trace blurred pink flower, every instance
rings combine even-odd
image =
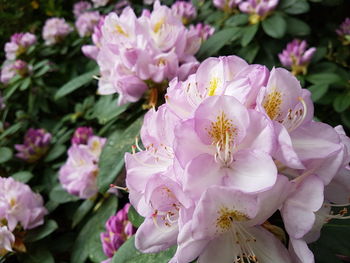
[[[88,10],[92,8],[92,6],[89,2],[85,1],[80,1],[76,3],[75,3],[73,8],[73,12],[76,18],[77,18],[82,14],[86,12]]]
[[[44,27],[43,26],[42,36],[45,41],[46,46],[47,45],[53,45],[62,41],[67,35],[73,31],[73,28],[66,22],[64,18],[51,18],[47,20],[46,21]]]
[[[98,23],[100,19],[100,15],[99,12],[95,11],[96,12],[84,12],[83,14],[79,15],[75,23],[79,36],[82,37],[90,36],[93,33],[94,29],[94,28]]]
[[[30,33],[15,33],[15,34],[11,36],[11,41],[5,44],[5,48],[6,58],[10,60],[14,60],[15,59],[22,54],[25,53],[28,48],[36,43],[37,40],[35,35]]]

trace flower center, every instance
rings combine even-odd
[[[275,120],[281,115],[280,110],[282,102],[282,96],[281,92],[275,90],[270,93],[265,97],[265,101],[263,105],[267,115],[269,116],[271,120]]]
[[[213,77],[210,81],[208,92],[208,96],[214,96],[217,88],[218,88],[219,82],[219,78],[217,77]]]
[[[226,207],[222,207],[218,212],[219,215],[216,221],[216,225],[217,229],[219,229],[221,233],[224,232],[225,232],[231,228],[234,222],[239,222],[246,221],[248,218],[245,214],[240,212],[236,210],[231,210]]]
[[[156,33],[158,33],[163,25],[165,21],[165,19],[163,18],[159,20],[154,26],[153,31]]]
[[[128,37],[128,35],[123,29],[120,25],[116,25],[115,28],[118,33],[125,36],[126,37]]]
[[[233,160],[232,155],[232,148],[234,145],[234,138],[237,134],[237,130],[234,126],[231,120],[227,118],[226,114],[223,112],[216,117],[216,121],[212,122],[208,131],[209,136],[212,138],[212,145],[216,145],[216,150],[215,159],[220,161],[226,166],[230,164]]]

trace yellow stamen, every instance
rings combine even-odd
[[[280,109],[282,102],[282,96],[281,92],[274,90],[265,97],[265,102],[263,105],[264,108],[267,114],[272,120],[276,120],[276,119],[280,114]]]
[[[208,96],[214,96],[217,88],[218,88],[219,82],[219,78],[215,77],[213,77],[210,81],[209,89],[208,94]]]
[[[226,207],[222,207],[218,212],[219,215],[217,219],[216,220],[216,227],[223,232],[229,230],[234,222],[240,222],[248,220],[248,217],[244,214],[236,210],[231,210]]]
[[[115,28],[118,33],[124,35],[126,37],[128,37],[128,35],[123,29],[120,25],[116,25]]]
[[[153,29],[155,33],[158,33],[163,25],[165,21],[165,19],[163,18],[161,19],[154,25],[154,29]]]

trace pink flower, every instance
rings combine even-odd
[[[176,15],[177,16],[183,20],[181,21],[185,24],[187,24],[192,20],[196,18],[197,14],[195,6],[190,2],[182,1],[176,1],[171,7],[171,9]]]
[[[312,47],[313,48],[305,49],[307,48],[307,44],[305,40],[303,41],[297,40],[299,39],[294,39],[292,42],[288,43],[287,47],[283,51],[283,52],[278,55],[281,63],[282,63],[282,65],[288,68],[292,69],[292,73],[295,75],[302,73],[305,75],[307,71],[307,67],[316,51],[316,48]]]
[[[7,226],[1,226],[0,224],[0,256],[4,256],[5,255],[9,252],[12,252],[12,245],[13,245],[15,241],[15,237],[11,231],[10,232]]]
[[[78,17],[82,14],[86,12],[88,10],[92,8],[91,4],[89,2],[85,1],[80,1],[76,3],[75,2],[73,9],[74,16],[77,18]]]
[[[104,21],[104,17],[102,16],[100,16],[99,22],[95,25],[93,31],[92,36],[92,40],[94,45],[86,45],[82,46],[82,51],[84,55],[92,59],[96,60],[100,49],[102,36],[102,31],[101,31]]]
[[[24,139],[24,144],[16,144],[15,147],[18,152],[16,155],[19,158],[29,163],[35,162],[40,159],[43,155],[45,155],[50,146],[51,138],[52,138],[51,134],[47,132],[43,129],[34,129],[30,128],[26,133]]]
[[[114,215],[109,218],[106,223],[106,232],[101,233],[100,237],[103,247],[104,252],[107,257],[112,258],[114,254],[124,242],[132,236],[136,231],[128,219],[128,212],[131,205],[127,203],[125,206]]]
[[[195,25],[193,25],[191,24],[189,28],[190,31],[194,31],[201,39],[203,41],[207,40],[208,38],[214,34],[215,30],[216,29],[208,24],[199,23]]]
[[[239,4],[239,8],[241,12],[245,13],[250,14],[250,15],[249,19],[251,24],[255,24],[263,20],[275,9],[279,2],[279,0],[260,0],[262,1],[256,0],[246,0],[248,1],[243,1]]]
[[[5,84],[7,84],[12,78],[18,74],[22,77],[26,77],[27,75],[31,73],[32,69],[33,68],[24,61],[18,59],[14,61],[5,61],[5,62],[2,66],[0,81]]]
[[[0,221],[6,220],[8,229],[9,231],[13,231],[19,223],[24,230],[31,229],[43,224],[44,220],[44,215],[46,215],[47,211],[43,205],[43,200],[40,195],[35,193],[30,189],[28,185],[16,181],[10,177],[8,178],[4,178],[0,177]]]
[[[93,3],[95,8],[98,7],[102,7],[106,5],[108,5],[106,4],[110,1],[108,0],[92,0]]]
[[[95,11],[96,12],[85,12],[78,17],[75,23],[75,25],[80,36],[81,37],[85,37],[91,35],[93,32],[94,28],[98,23],[100,19],[100,15],[99,12]]]
[[[78,196],[83,199],[87,199],[92,197],[98,193],[97,183],[98,169],[98,161],[103,147],[105,143],[106,139],[96,136],[90,136],[87,141],[87,144],[75,144],[74,142],[68,151],[68,159],[64,165],[60,168],[59,173],[59,179],[62,186],[70,194]]]
[[[20,56],[21,54],[25,53],[28,48],[36,43],[37,40],[35,35],[30,33],[15,33],[15,34],[11,36],[11,41],[5,44],[5,48],[6,58],[10,60],[13,60]]]
[[[186,29],[182,23],[180,18],[174,15],[170,8],[162,6],[156,1],[153,12],[148,15],[144,13],[138,19],[130,7],[126,7],[123,11],[120,16],[114,13],[109,14],[105,19],[102,29],[102,36],[100,48],[97,60],[100,67],[101,77],[99,81],[99,87],[98,92],[101,94],[108,94],[119,93],[119,104],[123,104],[127,102],[134,102],[140,99],[149,86],[163,86],[164,82],[178,76],[185,78],[195,70],[198,63],[193,55],[198,50],[200,43],[199,37]]]
[[[64,18],[51,18],[47,20],[46,21],[44,27],[43,26],[42,36],[45,41],[46,46],[47,45],[53,45],[62,41],[67,35],[73,31],[73,28],[66,22]]]
[[[88,140],[92,135],[93,137],[93,131],[91,127],[85,127],[81,126],[83,127],[78,127],[75,131],[73,136],[71,140],[72,145],[73,144],[78,144],[76,145],[83,144],[87,144]]]
[[[350,18],[346,18],[339,27],[336,31],[336,32],[342,41],[344,45],[346,45],[350,44]]]
[[[214,6],[226,12],[231,13],[234,9],[238,7],[239,3],[243,1],[241,0],[213,0],[213,2]]]

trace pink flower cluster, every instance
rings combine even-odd
[[[99,157],[106,140],[105,138],[99,137],[92,134],[92,129],[87,127],[79,127],[76,131],[72,139],[72,144],[68,151],[68,158],[65,164],[59,169],[59,180],[63,188],[69,193],[77,196],[83,199],[87,199],[92,197],[98,193],[97,182]]]
[[[73,13],[76,18],[77,18],[82,14],[86,12],[88,10],[92,8],[92,6],[89,2],[85,1],[80,1],[76,3],[75,3],[73,7]]]
[[[51,18],[47,20],[46,21],[44,27],[43,26],[42,36],[45,41],[46,46],[47,45],[53,45],[58,43],[62,41],[67,35],[73,31],[73,28],[66,22],[64,18]]]
[[[340,38],[341,38],[344,45],[349,45],[350,43],[350,18],[346,18],[340,26],[336,31],[336,32]]]
[[[79,36],[82,37],[90,36],[93,33],[94,29],[94,28],[98,23],[100,19],[100,15],[99,12],[95,11],[96,12],[84,12],[83,14],[79,15],[75,23]]]
[[[301,74],[299,73],[306,74],[307,72],[307,67],[316,51],[316,48],[312,47],[312,48],[307,49],[307,42],[304,40],[302,41],[298,39],[294,39],[292,42],[288,43],[286,49],[283,50],[282,53],[278,54],[280,61],[282,64],[284,66],[291,69],[293,74],[296,75]]]
[[[0,82],[6,84],[14,77],[18,74],[22,77],[24,77],[30,74],[31,74],[32,68],[31,66],[27,64],[28,63],[22,60],[18,59],[14,61],[10,61],[8,60],[3,63],[1,71]]]
[[[13,233],[16,229],[21,229],[26,230],[31,229],[43,224],[45,215],[47,214],[47,210],[43,205],[43,200],[41,196],[33,192],[28,185],[19,182],[10,177],[6,178],[0,177],[0,256],[5,254],[9,251],[12,251],[12,246],[15,240],[15,237]]]
[[[213,2],[214,6],[224,11],[229,13],[231,12],[238,7],[238,5],[243,1],[241,0],[213,0]]]
[[[111,216],[106,223],[105,228],[106,226],[106,232],[101,233],[100,237],[103,247],[104,254],[109,258],[101,263],[109,263],[114,254],[124,242],[134,234],[135,234],[136,230],[128,219],[128,212],[131,204],[126,204],[123,209],[119,210],[116,215]]]
[[[194,32],[201,40],[201,41],[205,41],[206,40],[215,33],[215,28],[208,24],[200,23],[199,23],[195,25],[190,25],[189,30]]]
[[[177,16],[182,20],[183,24],[187,24],[192,20],[196,18],[197,14],[197,12],[195,6],[191,3],[193,2],[181,1],[176,1],[171,7],[171,9],[174,13]]]
[[[98,55],[101,44],[102,36],[102,32],[101,30],[104,23],[104,18],[105,17],[101,16],[99,21],[95,26],[93,30],[92,37],[92,39],[93,45],[84,45],[82,46],[82,50],[83,54],[89,58],[96,60]]]
[[[43,155],[45,155],[50,146],[51,140],[52,137],[50,133],[45,131],[44,129],[36,129],[30,128],[26,133],[24,139],[24,143],[22,144],[16,144],[15,149],[19,152],[15,155],[19,158],[29,163],[31,163],[35,162],[40,159]]]
[[[13,60],[20,56],[21,54],[25,53],[30,46],[35,45],[35,44],[37,40],[35,35],[30,33],[15,33],[15,34],[11,36],[11,40],[5,44],[5,47],[6,59]]]
[[[260,17],[260,20],[264,19],[271,11],[275,9],[279,2],[279,0],[248,0],[240,3],[239,8],[241,12]],[[253,22],[252,19],[251,22]]]
[[[193,31],[189,31],[183,24],[180,18],[176,16],[170,8],[161,5],[157,0],[154,5],[153,12],[144,11],[141,16],[137,18],[134,12],[130,7],[126,7],[119,17],[116,13],[110,13],[105,19],[101,31],[102,32],[97,59],[100,69],[100,75],[98,92],[101,94],[108,94],[119,93],[119,104],[123,104],[127,102],[134,102],[140,99],[144,92],[154,83],[159,84],[172,79],[177,76],[181,79],[185,79],[189,74],[194,72],[198,64],[194,56],[199,48],[201,41],[197,34]]]
[[[350,140],[345,134],[341,126],[334,128],[324,123],[313,121],[313,104],[308,90],[302,89],[297,79],[284,68],[274,68],[270,71],[262,65],[249,65],[243,60],[235,56],[206,59],[199,67],[197,72],[184,81],[171,80],[166,96],[166,103],[156,110],[152,109],[146,114],[141,131],[141,139],[145,149],[141,149],[136,142],[133,154],[127,153],[125,159],[127,174],[126,181],[131,203],[145,220],[136,233],[135,246],[144,253],[158,252],[177,244],[177,250],[171,262],[188,263],[198,258],[198,262],[294,262],[313,262],[313,255],[306,244],[316,240],[324,223],[333,218],[346,218],[343,213],[335,215],[330,211],[331,203],[349,205],[350,175]],[[290,241],[288,249],[271,229],[280,229],[267,221],[279,209]]]

